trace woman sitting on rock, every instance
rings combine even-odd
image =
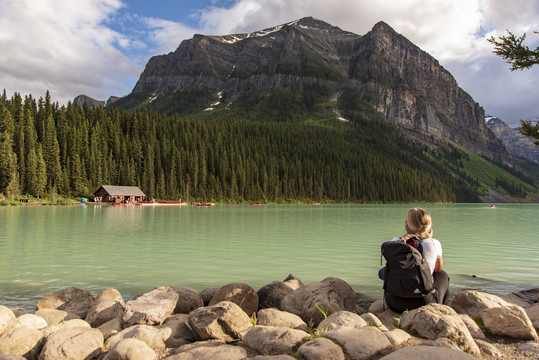
[[[386,267],[382,268],[379,273],[380,278],[384,280],[384,299],[389,308],[396,312],[401,313],[406,310],[414,309],[429,303],[436,303],[447,304],[449,296],[449,278],[446,272],[442,270],[443,263],[442,252],[442,247],[439,241],[433,238],[432,219],[428,212],[420,208],[413,208],[408,211],[404,225],[407,233],[401,237],[397,237],[382,245],[382,252],[387,262]]]

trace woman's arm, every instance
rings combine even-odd
[[[442,270],[443,264],[443,258],[441,257],[437,257],[434,269],[434,272],[438,272]]]

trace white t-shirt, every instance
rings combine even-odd
[[[427,262],[432,273],[434,273],[434,269],[436,264],[436,260],[438,257],[442,257],[442,247],[440,242],[435,239],[429,238],[422,240],[421,244],[423,248],[424,258]],[[395,241],[400,239],[400,237],[397,237],[391,240]]]

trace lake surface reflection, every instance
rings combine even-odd
[[[329,276],[339,277],[348,282],[356,291],[372,298],[382,298],[381,281],[376,277],[380,265],[380,244],[404,232],[403,225],[406,212],[412,205],[266,205],[262,206],[220,205],[211,207],[175,206],[97,206],[83,205],[54,207],[0,207],[0,305],[23,306],[32,310],[39,298],[47,293],[74,286],[96,293],[106,288],[117,288],[127,300],[158,285],[188,286],[200,291],[208,287],[218,287],[233,282],[249,283],[255,290],[275,280],[283,280],[290,272],[306,283],[319,281]],[[487,204],[426,205],[420,205],[432,213],[435,237],[441,241],[444,249],[444,268],[451,277],[452,292],[471,287],[498,294],[502,294],[539,286],[539,205],[499,204],[494,210]]]

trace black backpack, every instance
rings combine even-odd
[[[412,238],[412,245],[407,244],[403,239],[385,242],[381,246],[381,252],[386,260],[386,265],[384,273],[384,290],[396,296],[407,298],[418,298],[432,293],[434,290],[433,278],[427,262],[423,257],[423,250],[420,239]]]

